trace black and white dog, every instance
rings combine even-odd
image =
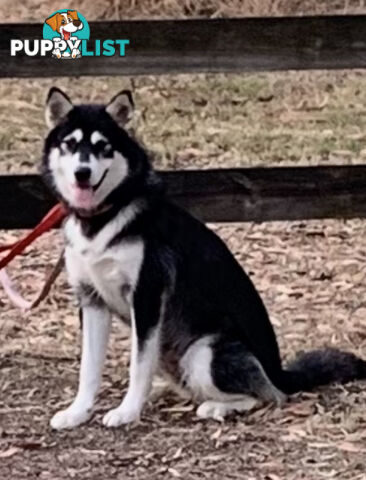
[[[121,404],[104,416],[103,422],[106,426],[115,427],[138,419],[149,394],[154,374],[163,373],[200,403],[197,412],[199,417],[220,419],[230,412],[250,410],[259,400],[281,404],[289,394],[332,382],[345,382],[366,377],[366,363],[352,354],[331,350],[317,351],[304,354],[288,367],[283,369],[274,332],[262,301],[250,280],[220,238],[198,221],[165,198],[161,182],[151,166],[146,151],[125,131],[124,126],[131,116],[133,104],[130,92],[124,91],[114,97],[108,105],[73,105],[68,97],[58,89],[51,88],[46,107],[46,120],[51,129],[45,142],[42,172],[46,181],[69,211],[64,230],[66,241],[65,257],[69,280],[78,297],[82,311],[83,326],[82,357],[78,392],[72,404],[52,417],[51,426],[56,429],[71,428],[89,420],[99,387],[113,313],[131,325],[132,337],[129,389]]]

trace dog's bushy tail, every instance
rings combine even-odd
[[[286,394],[290,394],[302,391],[311,391],[316,387],[333,383],[339,383],[343,384],[355,380],[362,379],[366,379],[366,362],[352,353],[343,352],[335,349],[327,349],[323,350],[317,350],[301,354],[283,370],[281,390]]]

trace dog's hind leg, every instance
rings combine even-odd
[[[261,401],[273,402],[280,405],[286,398],[284,394],[274,386],[264,371],[260,363],[241,342],[237,341],[222,340],[208,336],[195,342],[187,351],[180,362],[183,373],[183,381],[198,399],[204,400],[197,410],[197,415],[202,418],[210,418],[221,419],[231,412],[236,411],[240,412],[250,410]]]
[[[103,365],[105,359],[111,321],[111,315],[107,309],[103,306],[97,307],[89,305],[82,308],[82,352],[78,392],[74,400],[70,406],[64,410],[57,412],[51,420],[51,426],[55,429],[72,428],[87,421],[90,417],[92,413],[92,408],[100,385]]]

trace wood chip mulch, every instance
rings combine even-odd
[[[268,405],[248,414],[231,416],[223,423],[196,419],[195,407],[168,392],[149,403],[139,424],[114,430],[107,429],[100,424],[103,413],[118,403],[127,386],[129,349],[128,331],[115,322],[103,386],[95,415],[87,425],[71,431],[55,432],[50,429],[49,420],[53,413],[69,403],[76,389],[79,358],[79,328],[75,305],[63,274],[45,303],[29,315],[23,315],[11,307],[0,292],[0,478],[16,480],[31,479],[175,479],[315,480],[325,479],[366,480],[366,384],[361,382],[342,386],[325,387],[314,393],[296,395],[281,409]],[[322,221],[214,226],[249,273],[262,294],[276,329],[285,361],[298,351],[327,346],[342,348],[366,357],[366,223],[360,220],[344,221]],[[59,233],[50,233],[11,268],[27,295],[37,290],[45,266],[56,259],[60,245]],[[10,240],[16,234],[3,232],[0,241]]]

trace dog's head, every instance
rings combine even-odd
[[[73,209],[88,212],[93,212],[110,203],[116,197],[120,198],[132,184],[133,179],[140,178],[149,168],[148,158],[144,150],[129,136],[124,127],[131,117],[133,109],[132,94],[128,91],[123,91],[118,94],[106,105],[73,105],[67,95],[57,88],[51,88],[46,104],[46,122],[51,129],[45,142],[42,170],[45,179],[60,199]]]
[[[52,16],[46,19],[46,23],[55,31],[59,33],[64,39],[68,40],[72,33],[82,29],[83,25],[82,21],[78,17],[78,13],[74,10],[69,10],[64,13],[56,13]]]

